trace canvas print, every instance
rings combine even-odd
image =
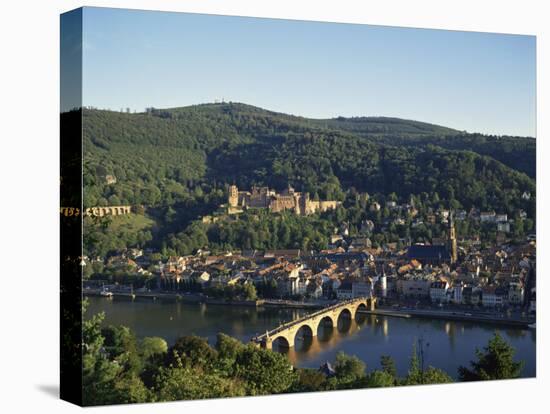
[[[536,101],[534,36],[150,11],[84,7],[61,15],[61,397],[81,405],[123,404],[527,378],[536,376]]]

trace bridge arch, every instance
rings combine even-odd
[[[330,314],[326,314],[319,318],[317,325],[317,329],[322,326],[330,326],[335,327],[337,323],[337,318]]]
[[[317,321],[316,334],[320,341],[327,341],[332,337],[333,333],[337,328],[337,319],[331,314],[326,314],[320,317]]]
[[[338,314],[337,320],[343,317],[347,318],[349,317],[350,319],[354,317],[354,313],[352,309],[348,307],[344,307],[343,310],[342,308]]]
[[[356,308],[354,317],[356,321],[362,322],[363,321],[366,319],[366,315],[365,313],[361,313],[362,311],[366,311],[369,309],[366,302],[362,302],[358,304]]]
[[[303,352],[311,347],[312,341],[314,336],[317,336],[317,332],[316,330],[317,326],[309,323],[306,323],[299,326],[294,335],[293,344],[296,348],[300,347]]]
[[[288,338],[284,335],[279,335],[272,340],[272,347],[273,345],[278,349],[288,349],[295,344],[291,343]]]
[[[336,328],[339,332],[343,333],[344,332],[348,332],[351,328],[354,317],[354,313],[352,309],[348,307],[344,307],[346,308],[341,309],[338,314]]]
[[[295,338],[294,339],[300,334],[304,336],[314,336],[315,334],[314,327],[310,325],[312,324],[307,323],[303,323],[305,324],[300,325],[296,331],[294,336]]]

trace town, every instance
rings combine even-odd
[[[104,276],[85,278],[85,286],[90,293],[100,290],[104,295],[121,294],[144,294],[154,292],[188,295],[199,299],[241,303],[261,300],[322,305],[358,297],[376,297],[379,306],[394,309],[432,309],[453,308],[497,312],[502,315],[534,316],[536,309],[536,239],[534,234],[529,234],[522,243],[509,243],[505,236],[512,222],[507,215],[473,210],[469,212],[440,210],[427,215],[427,223],[446,226],[446,238],[433,238],[431,243],[388,243],[374,248],[369,237],[362,235],[350,236],[347,225],[335,230],[327,250],[303,251],[299,249],[273,250],[237,250],[214,254],[207,249],[198,249],[194,255],[168,257],[162,260],[162,255],[149,249],[128,248],[106,258],[83,258],[84,274],[93,275],[99,268]],[[455,225],[466,220],[488,223],[497,229],[495,245],[480,242],[479,237],[457,239]],[[415,212],[410,204],[400,205],[390,199],[383,208]],[[230,189],[229,205],[233,207],[235,199],[241,200],[243,196],[233,185]],[[362,225],[366,234],[372,233],[374,226],[373,221],[367,220]],[[252,195],[270,196],[270,191],[254,189]],[[378,210],[382,208],[378,202],[372,202],[370,209]],[[236,205],[250,204],[250,199]],[[293,197],[300,198],[300,193],[293,193]]]

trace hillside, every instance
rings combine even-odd
[[[163,237],[163,231],[183,231],[193,219],[209,213],[225,200],[228,185],[234,183],[243,188],[259,185],[267,185],[279,190],[290,184],[299,190],[308,192],[316,198],[344,200],[350,190],[388,196],[393,193],[402,201],[413,195],[425,194],[424,199],[436,199],[444,206],[467,209],[474,207],[513,214],[521,208],[534,218],[536,189],[534,179],[535,141],[529,138],[497,137],[464,133],[440,126],[392,118],[338,118],[331,120],[315,120],[272,112],[244,104],[222,103],[158,110],[135,114],[87,109],[83,110],[85,185],[84,202],[86,206],[122,204],[145,205],[159,226],[159,237]],[[116,183],[107,184],[106,175],[116,176]],[[526,191],[534,196],[525,201],[521,196]]]
[[[351,118],[341,117],[330,119],[312,120],[312,123],[334,129],[348,131],[363,136],[372,136],[377,137],[385,135],[408,137],[437,136],[457,135],[460,131],[437,125],[411,120],[388,117],[353,117]]]
[[[453,172],[439,162],[443,176],[453,176],[464,184],[481,180],[487,184],[486,168],[491,168],[495,175],[509,177],[505,180],[532,189],[534,182],[517,173],[534,168],[535,142],[526,138],[500,138],[469,134],[457,134],[454,130],[428,124],[391,118],[334,119],[323,127],[320,121],[280,114],[243,104],[207,104],[182,108],[155,110],[149,114],[127,114],[107,111],[85,110],[84,114],[86,181],[89,198],[110,196],[98,178],[107,174],[116,175],[121,195],[130,203],[158,204],[163,198],[154,187],[179,195],[197,182],[209,184],[235,182],[244,187],[254,184],[266,184],[282,189],[288,182],[309,192],[322,191],[329,177],[337,177],[343,186],[369,192],[398,192],[406,196],[410,191],[407,174],[414,174],[414,186],[423,191],[438,191],[444,183],[433,183],[422,172],[427,170],[419,165],[420,159],[450,157],[456,160]],[[467,161],[466,169],[459,171],[460,161]],[[380,132],[383,125],[388,132]]]

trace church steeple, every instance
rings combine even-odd
[[[451,260],[451,264],[456,263],[458,257],[457,248],[456,231],[453,212],[451,211],[449,215],[448,226],[449,226],[448,231],[448,250],[450,254]]]

